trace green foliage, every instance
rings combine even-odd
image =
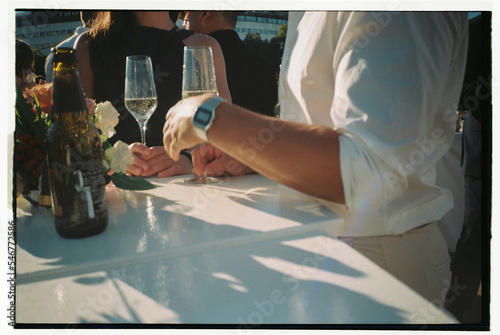
[[[279,28],[278,35],[277,34],[273,40],[277,43],[278,43],[281,49],[282,49],[283,51],[287,33],[287,26],[286,24],[282,24]]]
[[[14,171],[24,182],[24,187],[18,191],[24,193],[28,193],[33,190],[38,189],[38,183],[41,172],[41,166],[45,159],[45,144],[44,140],[46,131],[51,120],[42,113],[35,95],[35,104],[28,103],[24,97],[20,88],[16,83],[16,99],[15,110],[16,118],[15,131],[14,162]],[[17,196],[17,181],[15,187],[16,189],[14,194]]]
[[[262,40],[262,39],[259,33],[253,33],[255,34],[248,33],[243,41],[246,45],[257,53],[266,58],[272,63],[276,73],[279,73],[279,66],[280,68],[283,53],[286,36],[287,29],[287,25],[284,24],[279,27],[279,31],[277,35],[270,40]]]
[[[20,87],[16,84],[16,129],[15,127],[16,134],[21,135],[29,134],[43,141],[45,136],[45,133],[50,124],[50,118],[43,115],[39,106],[38,101],[35,95],[35,111],[33,111],[33,106],[27,102],[22,93]],[[45,143],[40,143],[43,149],[45,149]]]
[[[159,187],[142,178],[130,177],[122,173],[115,173],[111,175],[111,179],[116,187],[127,190],[144,190],[153,189]]]

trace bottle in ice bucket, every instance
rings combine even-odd
[[[61,236],[71,238],[79,238],[97,234],[105,230],[108,219],[104,172],[103,171],[101,141],[100,134],[91,122],[76,66],[77,62],[74,49],[69,48],[58,48],[53,51],[53,87],[51,116],[52,122],[47,134],[48,167],[52,200],[52,206],[56,230]]]

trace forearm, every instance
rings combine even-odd
[[[221,150],[243,163],[257,172],[285,185],[307,194],[339,203],[345,203],[340,171],[338,133],[329,127],[314,126],[281,120],[270,117],[265,117],[236,106],[224,102],[217,108],[215,121],[207,133],[210,142]]]

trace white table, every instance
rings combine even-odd
[[[312,198],[289,189],[258,175],[228,178],[224,183],[207,186],[188,186],[181,182],[182,177],[150,180],[161,187],[152,190],[134,192],[107,187],[109,206],[109,225],[105,232],[89,238],[72,240],[58,237],[50,210],[34,207],[19,199],[17,213],[17,323],[147,323],[228,324],[244,329],[263,324],[448,324],[457,322],[447,312],[437,308],[348,246],[325,232],[326,228],[341,223],[340,218]]]

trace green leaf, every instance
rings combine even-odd
[[[157,186],[142,178],[138,177],[130,177],[122,173],[115,173],[111,175],[111,179],[116,187],[127,190],[147,190],[156,188]]]
[[[112,147],[108,140],[104,140],[102,143],[102,148],[103,152],[107,149]]]
[[[107,174],[105,174],[105,183],[106,185],[110,183],[109,182],[111,181],[111,176]]]

